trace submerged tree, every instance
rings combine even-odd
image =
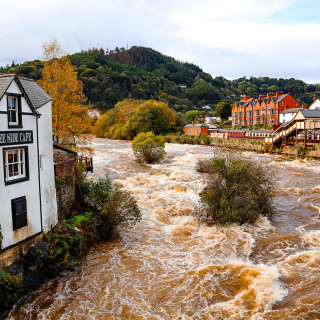
[[[64,143],[68,143],[70,139],[83,137],[81,135],[90,133],[92,120],[88,114],[90,107],[86,102],[86,98],[83,92],[83,86],[82,82],[78,80],[74,69],[67,57],[63,55],[63,52],[58,42],[55,40],[51,42],[43,44],[43,60],[44,67],[42,71],[42,76],[38,83],[52,98],[52,109],[53,131],[58,138]]]
[[[272,203],[273,179],[268,169],[258,163],[233,157],[217,157],[210,160],[198,162],[198,171],[209,173],[208,184],[201,194],[201,198],[202,206],[198,213],[201,220],[209,223],[220,222],[221,224],[236,223],[255,222],[261,214],[265,216],[272,214]]]
[[[146,132],[148,133],[141,132],[133,139],[132,144],[132,148],[134,153],[139,162],[153,163],[163,159],[164,155],[166,154],[165,149],[165,141],[164,137],[154,135],[152,132]]]

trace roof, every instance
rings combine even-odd
[[[252,133],[250,132],[255,133],[271,133],[274,131],[272,130],[246,130],[246,132],[249,132]]]
[[[12,82],[12,81],[16,81],[17,84],[21,90],[25,95],[26,100],[32,109],[34,109],[35,113],[39,113],[35,110],[52,100],[49,94],[46,93],[34,80],[17,76],[13,74],[6,75],[0,75],[0,101],[8,89]]]
[[[299,111],[301,112],[301,114],[306,118],[320,118],[320,110],[309,110],[303,109]]]
[[[53,148],[55,148],[66,152],[69,153],[76,155],[77,155],[77,152],[68,148],[62,146],[56,143],[53,143]]]
[[[208,125],[204,124],[197,124],[191,125],[193,124],[188,124],[184,126],[187,127],[208,127]]]
[[[302,108],[290,108],[292,109],[287,109],[282,112],[281,113],[281,114],[296,113],[300,110],[305,110]]]
[[[19,78],[20,82],[22,85],[32,104],[37,110],[39,108],[48,102],[52,100],[52,99],[49,94],[44,91],[37,83],[32,80],[24,78]]]

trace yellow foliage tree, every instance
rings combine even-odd
[[[75,138],[82,140],[86,139],[90,137],[92,120],[88,113],[90,109],[90,105],[86,103],[86,98],[83,92],[83,86],[82,82],[78,80],[72,65],[66,56],[64,56],[60,46],[56,40],[43,44],[43,58],[44,68],[42,71],[42,78],[37,82],[52,98],[52,108],[53,130],[54,134],[59,138],[61,142],[67,144]]]

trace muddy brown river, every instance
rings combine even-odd
[[[271,218],[262,218],[254,225],[220,227],[201,224],[191,215],[198,205],[200,192],[204,186],[204,175],[196,172],[195,167],[198,160],[214,156],[215,149],[204,146],[166,144],[167,156],[163,163],[154,165],[141,165],[136,163],[129,142],[94,139],[91,144],[95,151],[94,159],[95,171],[89,178],[103,176],[107,173],[124,188],[133,194],[143,214],[143,218],[136,226],[120,230],[118,239],[102,244],[90,252],[80,268],[69,276],[51,281],[45,284],[9,313],[8,319],[109,319],[156,320],[263,319],[320,319],[320,167],[318,161],[294,160],[277,155],[245,153],[241,156],[261,162],[274,171],[278,184],[275,194],[275,215]]]

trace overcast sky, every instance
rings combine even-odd
[[[320,0],[155,0],[40,0],[3,0],[1,4],[0,29],[0,66],[12,61],[21,62],[40,58],[42,51],[41,44],[57,38],[66,53],[72,53],[94,47],[108,49],[137,45],[149,47],[180,60],[194,63],[213,76],[222,76],[231,79],[247,76],[262,76],[290,78],[298,78],[310,83],[320,83]]]

